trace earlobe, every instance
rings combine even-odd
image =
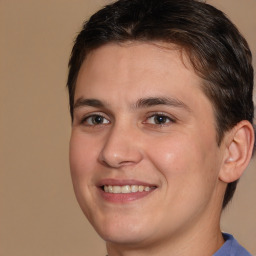
[[[227,133],[225,137],[225,150],[224,148],[225,153],[223,161],[222,167],[219,174],[219,179],[226,183],[229,183],[237,180],[241,177],[247,166],[251,158],[254,144],[254,130],[250,122],[245,119],[237,124],[234,128]]]

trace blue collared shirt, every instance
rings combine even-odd
[[[225,242],[223,245],[213,256],[252,256],[247,250],[240,245],[232,235],[225,233],[223,233],[223,235]]]

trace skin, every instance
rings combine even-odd
[[[88,55],[79,72],[75,93],[74,118],[70,143],[70,166],[75,193],[82,210],[98,233],[107,242],[107,248],[109,256],[122,255],[203,255],[211,255],[220,248],[224,241],[221,234],[219,224],[223,197],[227,183],[234,178],[225,174],[224,162],[227,157],[227,146],[230,136],[226,136],[221,146],[217,145],[214,113],[212,105],[201,89],[202,81],[195,73],[184,55],[174,47],[167,49],[154,44],[144,43],[127,43],[122,45],[110,44],[100,47]],[[157,188],[143,198],[122,202],[109,202],[102,197],[98,186],[102,179],[131,180],[154,184]],[[160,105],[148,100],[154,98],[161,98],[172,100]],[[147,99],[147,104],[141,103],[141,99]],[[88,99],[96,99],[93,104]]]

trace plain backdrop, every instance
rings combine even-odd
[[[74,196],[69,172],[68,153],[68,147],[70,131],[70,119],[68,109],[68,95],[65,87],[67,75],[67,64],[73,41],[79,30],[84,20],[100,7],[110,2],[105,0],[0,0],[0,133],[0,234],[0,256],[66,256],[105,255],[104,243],[90,226],[81,211]],[[256,161],[253,160],[240,182],[233,202],[224,212],[222,223],[222,229],[234,234],[237,239],[256,256],[256,171]],[[256,47],[256,0],[213,0],[208,2],[218,7],[226,13],[240,29],[247,39],[253,51],[255,67]]]

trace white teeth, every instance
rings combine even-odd
[[[139,188],[138,185],[132,185],[131,188],[131,192],[138,192]]]
[[[154,188],[154,187],[145,186],[141,185],[131,185],[117,186],[105,185],[104,187],[104,191],[110,193],[133,193],[146,191],[147,192]]]
[[[122,187],[118,186],[113,186],[113,193],[122,193]]]
[[[131,191],[131,189],[129,185],[125,185],[127,186],[122,186],[121,189],[122,193],[130,193]]]

